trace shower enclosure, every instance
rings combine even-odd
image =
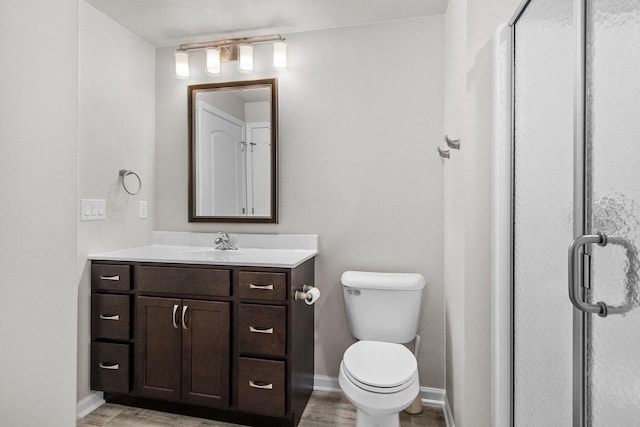
[[[638,289],[640,229],[640,0],[531,0],[523,3],[509,25],[511,61],[511,202],[510,353],[510,423],[516,427],[535,426],[640,426],[640,315]]]

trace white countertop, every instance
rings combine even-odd
[[[274,248],[247,248],[239,246],[238,250],[214,250],[214,245],[208,246],[186,244],[159,244],[88,255],[89,260],[170,263],[241,266],[293,268],[314,257],[318,254],[317,245],[317,236],[313,236],[316,240],[303,249],[292,249],[289,244],[278,245]],[[199,237],[201,242],[204,233],[170,233],[184,235],[189,234],[188,239],[181,238],[180,243],[194,241],[191,237]],[[241,242],[249,235],[231,235]],[[212,241],[216,234],[206,233],[207,241]],[[278,240],[283,240],[283,236],[293,236],[291,235],[268,235],[272,240],[274,236],[279,236]],[[155,235],[152,240],[157,242],[159,238]],[[169,232],[161,232],[165,237]],[[230,244],[235,244],[233,237]]]
[[[169,263],[220,265],[232,265],[270,267],[293,268],[318,254],[317,250],[273,249],[258,249],[216,250],[211,247],[179,246],[166,245],[153,245],[102,253],[89,255],[89,260],[146,262]]]

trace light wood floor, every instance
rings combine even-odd
[[[172,414],[124,406],[107,403],[77,422],[77,427],[94,427],[98,426],[117,427],[237,427],[237,425],[209,420]],[[299,427],[346,427],[355,425],[355,407],[339,393],[314,392],[299,423]],[[412,416],[401,412],[401,427],[444,427],[445,425],[442,409],[438,407],[424,405],[421,415]]]

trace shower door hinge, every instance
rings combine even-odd
[[[582,286],[587,289],[591,289],[591,255],[584,253],[582,255]]]

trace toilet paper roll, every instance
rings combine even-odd
[[[320,292],[318,288],[313,287],[306,292],[306,296],[305,300],[306,304],[311,305],[315,303],[319,298],[320,296]]]

